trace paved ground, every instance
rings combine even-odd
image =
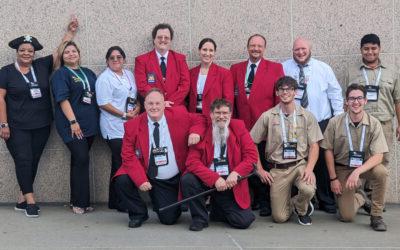
[[[258,217],[249,229],[245,230],[232,229],[221,223],[210,223],[210,227],[201,232],[192,232],[188,230],[191,215],[184,213],[177,225],[165,226],[158,223],[156,216],[153,212],[150,219],[140,228],[130,230],[127,226],[127,214],[112,211],[103,206],[97,206],[95,212],[83,215],[73,215],[68,208],[58,205],[42,205],[40,218],[27,218],[23,213],[14,211],[11,205],[1,205],[0,210],[0,249],[290,249],[294,248],[301,249],[400,249],[400,205],[388,205],[384,218],[388,225],[388,232],[373,232],[369,226],[369,217],[360,213],[354,223],[341,223],[334,216],[318,211],[313,216],[313,225],[307,227],[298,225],[294,215],[288,223],[282,224],[272,223],[271,218],[264,218]]]

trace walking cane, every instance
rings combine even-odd
[[[159,212],[161,212],[180,205],[187,202],[212,193],[217,190],[217,188],[214,188],[210,189],[195,195],[181,200],[177,202],[166,206],[159,209]],[[254,163],[252,163],[254,169],[253,170],[249,175],[242,177],[243,176],[238,177],[238,182],[239,182],[252,176],[257,175],[256,168],[256,164]]]

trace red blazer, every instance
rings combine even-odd
[[[227,147],[229,167],[230,171],[236,171],[241,176],[245,176],[253,171],[252,163],[256,163],[258,158],[257,149],[248,132],[243,122],[243,121],[232,119],[229,126],[230,133],[228,138]],[[208,187],[213,187],[220,175],[209,169],[214,157],[214,148],[212,140],[212,126],[209,124],[203,141],[196,145],[190,147],[188,157],[186,163],[187,167],[186,171],[192,173],[201,179]],[[250,197],[247,179],[244,179],[236,185],[233,189],[235,200],[242,209],[247,209],[250,205]]]
[[[114,177],[125,174],[128,174],[137,187],[148,181],[147,174],[146,176],[149,162],[149,141],[148,120],[147,113],[145,112],[124,124],[125,130],[121,152],[122,160],[122,164]],[[204,134],[203,124],[204,118],[201,116],[196,114],[188,113],[185,107],[181,106],[166,109],[164,113],[166,118],[171,138],[178,167],[182,174],[185,170],[185,164],[188,148],[188,135],[191,133]]]
[[[283,67],[280,63],[276,63],[262,58],[257,69],[250,95],[248,99],[247,99],[244,86],[247,66],[248,65],[248,61],[238,63],[231,66],[231,70],[235,88],[235,111],[236,109],[235,117],[244,120],[245,123],[248,130],[250,130],[261,115],[264,112],[278,104],[280,100],[276,95],[274,87],[277,80],[284,75]]]
[[[152,88],[156,87],[164,91],[165,96],[165,100],[174,102],[174,105],[184,105],[184,101],[189,91],[190,84],[189,79],[189,70],[186,62],[185,55],[177,53],[171,50],[168,51],[166,80],[163,79],[157,56],[155,50],[153,50],[145,54],[139,56],[135,58],[135,64],[134,73],[137,86],[140,95],[143,96]],[[153,84],[149,81],[151,76],[155,82]]]
[[[223,98],[230,102],[233,106],[234,98],[234,90],[232,77],[230,71],[224,68],[213,63],[210,67],[207,76],[203,92],[203,96],[202,103],[203,107],[201,113],[208,117],[210,112],[210,106],[213,101],[218,98]],[[190,70],[190,85],[189,100],[189,104],[188,108],[189,112],[196,112],[197,96],[197,83],[200,70],[200,65],[195,67]]]

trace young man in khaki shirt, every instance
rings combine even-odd
[[[310,202],[315,193],[315,177],[313,170],[319,154],[319,143],[323,138],[321,131],[315,118],[310,112],[295,104],[295,99],[297,83],[293,78],[285,76],[279,79],[275,85],[276,94],[280,99],[280,103],[268,111],[263,113],[250,132],[253,140],[256,144],[266,139],[266,158],[271,166],[270,172],[263,170],[259,161],[257,170],[261,179],[264,183],[268,182],[271,186],[270,193],[271,199],[272,217],[275,222],[280,223],[287,221],[290,217],[292,213],[291,202],[291,189],[294,184],[299,190],[298,195],[293,198],[294,209],[298,216],[298,222],[303,225],[311,225],[312,223],[310,216],[313,212],[313,208]]]
[[[320,146],[325,149],[325,156],[331,183],[331,191],[336,194],[341,220],[346,222],[352,221],[360,207],[364,206],[365,202],[364,196],[356,191],[360,184],[360,177],[370,181],[372,186],[372,193],[371,226],[375,231],[386,231],[386,226],[382,218],[385,196],[385,192],[388,173],[387,169],[382,164],[383,154],[389,151],[380,122],[370,114],[363,110],[367,102],[366,98],[367,94],[365,87],[358,84],[351,84],[346,91],[346,104],[348,108],[347,112],[331,119],[325,132],[323,141]]]

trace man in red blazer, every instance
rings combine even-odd
[[[114,178],[117,193],[122,202],[122,206],[128,209],[129,215],[129,227],[140,227],[143,222],[148,219],[148,211],[145,203],[141,198],[138,191],[150,191],[150,195],[153,205],[153,210],[157,212],[160,223],[169,225],[174,224],[181,214],[180,208],[173,209],[163,212],[158,212],[159,208],[178,201],[180,174],[185,171],[185,163],[187,155],[188,146],[199,142],[202,131],[202,120],[199,115],[188,113],[183,106],[166,109],[163,93],[158,89],[152,89],[147,93],[144,103],[146,112],[125,123],[125,132],[121,151],[122,163]]]
[[[210,216],[212,220],[228,222],[232,227],[244,229],[248,228],[255,218],[250,208],[250,196],[248,186],[247,179],[238,182],[238,177],[247,175],[251,173],[253,169],[252,164],[256,162],[258,157],[257,150],[243,122],[239,120],[231,119],[232,109],[230,103],[223,99],[217,99],[211,105],[210,111],[211,123],[207,126],[204,140],[195,146],[190,147],[188,157],[186,163],[188,173],[182,177],[182,190],[184,197],[189,197],[213,187],[217,187],[217,192],[211,193],[211,205],[212,207]],[[193,231],[199,231],[208,226],[208,215],[205,203],[205,198],[203,197],[190,201],[189,205],[192,217],[192,222],[189,229]]]
[[[189,81],[189,70],[186,62],[185,55],[176,52],[170,49],[174,33],[172,27],[168,24],[162,23],[154,27],[152,34],[154,49],[147,53],[141,55],[135,58],[135,64],[134,73],[139,93],[141,96],[145,96],[148,91],[153,88],[160,88],[164,93],[167,107],[170,107],[174,105],[183,105],[186,97],[189,91],[190,84]]]
[[[283,68],[281,64],[270,61],[263,58],[266,47],[266,38],[259,34],[254,34],[248,39],[247,48],[249,56],[249,60],[232,65],[231,68],[235,89],[235,118],[243,119],[249,132],[262,113],[270,109],[279,103],[279,98],[276,96],[274,87],[277,80],[284,75]],[[253,209],[260,209],[260,216],[269,216],[271,213],[269,198],[269,188],[261,183],[257,177],[249,179],[250,185],[254,192]],[[264,169],[269,169],[265,160],[265,141],[258,144],[258,148],[260,159]]]

